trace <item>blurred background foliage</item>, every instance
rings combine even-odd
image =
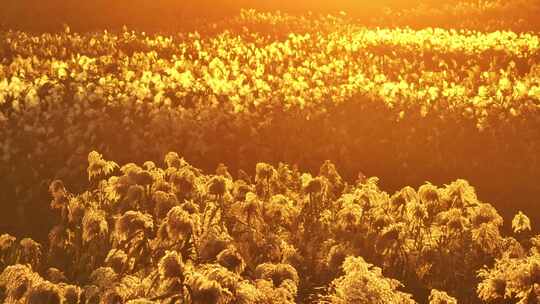
[[[272,11],[279,10],[291,13],[311,11],[315,13],[332,13],[343,11],[367,24],[376,25],[380,23],[396,22],[397,12],[408,15],[397,19],[406,20],[406,26],[417,27],[459,23],[461,18],[450,14],[443,16],[437,11],[443,7],[442,13],[445,14],[448,8],[454,8],[465,3],[474,4],[490,5],[501,1],[470,1],[448,0],[444,1],[394,0],[367,1],[347,0],[328,1],[322,0],[272,1],[236,0],[200,0],[196,1],[162,0],[101,0],[85,1],[51,0],[46,1],[34,0],[3,0],[0,12],[0,28],[40,32],[61,30],[64,24],[69,24],[74,31],[88,31],[102,29],[112,30],[121,28],[125,25],[131,29],[150,31],[172,31],[197,29],[201,22],[215,21],[235,15],[243,8],[252,8],[262,11]],[[498,11],[491,11],[489,16],[478,16],[482,18],[496,18],[507,17],[527,20],[527,28],[538,30],[540,22],[536,21],[540,0],[519,0],[507,2],[514,7],[515,3],[523,9]],[[389,24],[379,24],[384,26]]]

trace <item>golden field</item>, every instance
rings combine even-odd
[[[416,6],[394,5],[365,20],[357,13],[283,12],[248,9],[203,23],[192,23],[181,31],[156,27],[144,32],[144,23],[104,30],[82,30],[86,25],[64,26],[50,33],[7,24],[0,33],[0,192],[0,299],[7,303],[536,303],[539,299],[539,244],[535,224],[540,218],[536,205],[540,194],[540,39],[531,12],[539,7],[534,1],[486,2],[458,1]]]

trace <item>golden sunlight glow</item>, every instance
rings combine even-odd
[[[117,303],[136,304],[231,304],[314,303],[318,304],[427,303],[540,303],[540,239],[537,226],[540,216],[535,201],[540,195],[540,2],[524,0],[366,1],[217,1],[141,0],[47,1],[7,1],[0,11],[0,280],[0,303],[57,304]]]

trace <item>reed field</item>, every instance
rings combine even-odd
[[[109,2],[60,7],[64,1],[50,1],[47,11],[31,1],[7,2],[0,17],[0,100],[0,302],[37,304],[196,303],[320,303],[352,304],[391,303],[540,303],[540,294],[540,136],[540,1],[467,1],[421,2],[386,1],[377,5],[356,3],[273,5],[271,1],[255,9],[246,1],[228,5],[218,1],[183,7],[173,1],[157,1],[150,7],[111,1],[107,15],[83,16]]]

